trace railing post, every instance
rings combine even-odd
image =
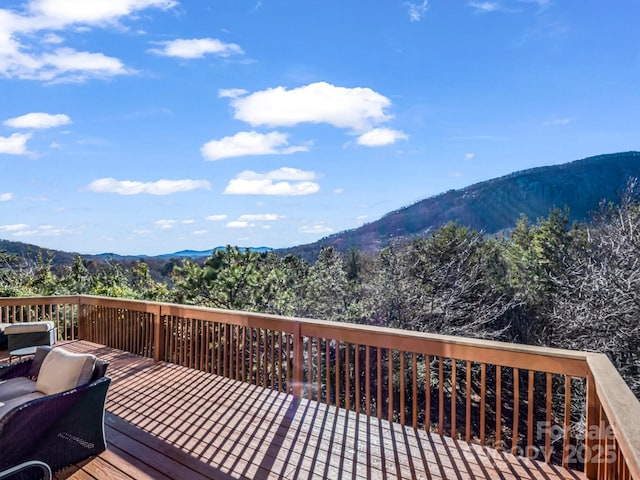
[[[302,398],[303,376],[304,369],[303,350],[303,338],[301,334],[301,327],[299,322],[296,322],[294,337],[293,354],[293,396],[297,398]]]
[[[86,326],[87,321],[86,316],[84,312],[82,300],[82,296],[78,294],[77,301],[77,309],[78,327],[77,340],[83,340],[87,339],[87,324]]]
[[[606,434],[601,429],[598,409],[598,400],[595,385],[595,380],[590,370],[586,378],[587,387],[586,390],[586,407],[585,411],[586,415],[584,449],[584,470],[585,476],[589,479],[596,479],[598,475],[598,463],[601,458],[599,451],[599,442],[600,436]]]
[[[153,319],[154,335],[154,361],[161,361],[164,357],[164,340],[165,334],[164,323],[162,320],[162,306],[157,304],[157,307],[153,313],[154,317]]]

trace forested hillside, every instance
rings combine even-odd
[[[394,239],[406,239],[428,234],[447,222],[452,221],[491,234],[513,228],[521,213],[532,219],[545,216],[551,208],[570,206],[570,221],[586,221],[597,208],[601,200],[617,201],[628,177],[640,177],[640,152],[626,152],[591,157],[564,164],[530,169],[480,183],[458,190],[452,190],[389,213],[380,219],[352,230],[335,234],[310,244],[284,249],[284,253],[292,253],[310,260],[315,259],[321,247],[331,246],[343,252],[353,248],[369,252],[376,252],[390,244]]]
[[[114,261],[95,265],[76,256],[72,265],[55,266],[41,256],[34,261],[0,253],[0,296],[91,294],[164,301],[338,321],[389,326],[413,330],[602,352],[607,354],[639,397],[640,391],[640,262],[640,198],[635,180],[630,181],[619,203],[603,202],[588,223],[574,224],[568,210],[555,209],[533,222],[522,216],[509,236],[486,236],[477,230],[451,222],[418,239],[394,242],[375,254],[352,249],[346,255],[331,247],[322,249],[315,263],[293,255],[281,256],[273,252],[257,252],[230,247],[215,251],[201,263],[186,258],[175,262],[167,273],[171,283],[153,279],[148,264],[141,260],[129,267]]]

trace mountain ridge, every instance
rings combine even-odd
[[[569,206],[571,221],[586,221],[602,200],[616,201],[628,178],[640,176],[640,152],[630,151],[593,156],[557,165],[534,167],[438,194],[385,214],[379,219],[356,228],[330,235],[312,243],[278,250],[282,254],[294,254],[309,260],[313,259],[322,247],[331,246],[344,253],[352,248],[373,253],[387,246],[395,239],[406,239],[423,236],[449,221],[453,221],[488,234],[495,234],[513,227],[522,214],[533,220],[546,216],[551,208]]]

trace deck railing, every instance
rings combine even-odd
[[[640,479],[640,404],[605,355],[414,332],[395,329],[160,303],[87,296],[0,298],[0,322],[9,323],[47,319],[56,322],[60,340],[86,340],[155,359],[189,367],[386,420],[426,430],[570,468],[583,470],[590,479]]]

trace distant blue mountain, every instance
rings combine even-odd
[[[208,250],[183,250],[176,252],[168,254],[164,254],[153,257],[155,258],[194,258],[209,257],[213,251],[221,250],[225,250],[227,248],[223,246],[217,246],[212,249]],[[242,250],[248,248],[250,251],[259,253],[266,252],[274,250],[268,247],[238,247]]]
[[[94,255],[82,255],[82,258],[94,260],[102,260],[111,259],[120,261],[144,259],[150,259],[167,260],[173,258],[192,258],[196,259],[210,257],[214,251],[221,250],[225,250],[226,246],[218,246],[207,250],[183,250],[176,252],[157,255],[154,256],[141,254],[142,255],[121,255],[113,253],[105,253]],[[247,248],[251,251],[260,253],[274,250],[272,248],[262,246],[263,247],[238,247],[242,250]]]

